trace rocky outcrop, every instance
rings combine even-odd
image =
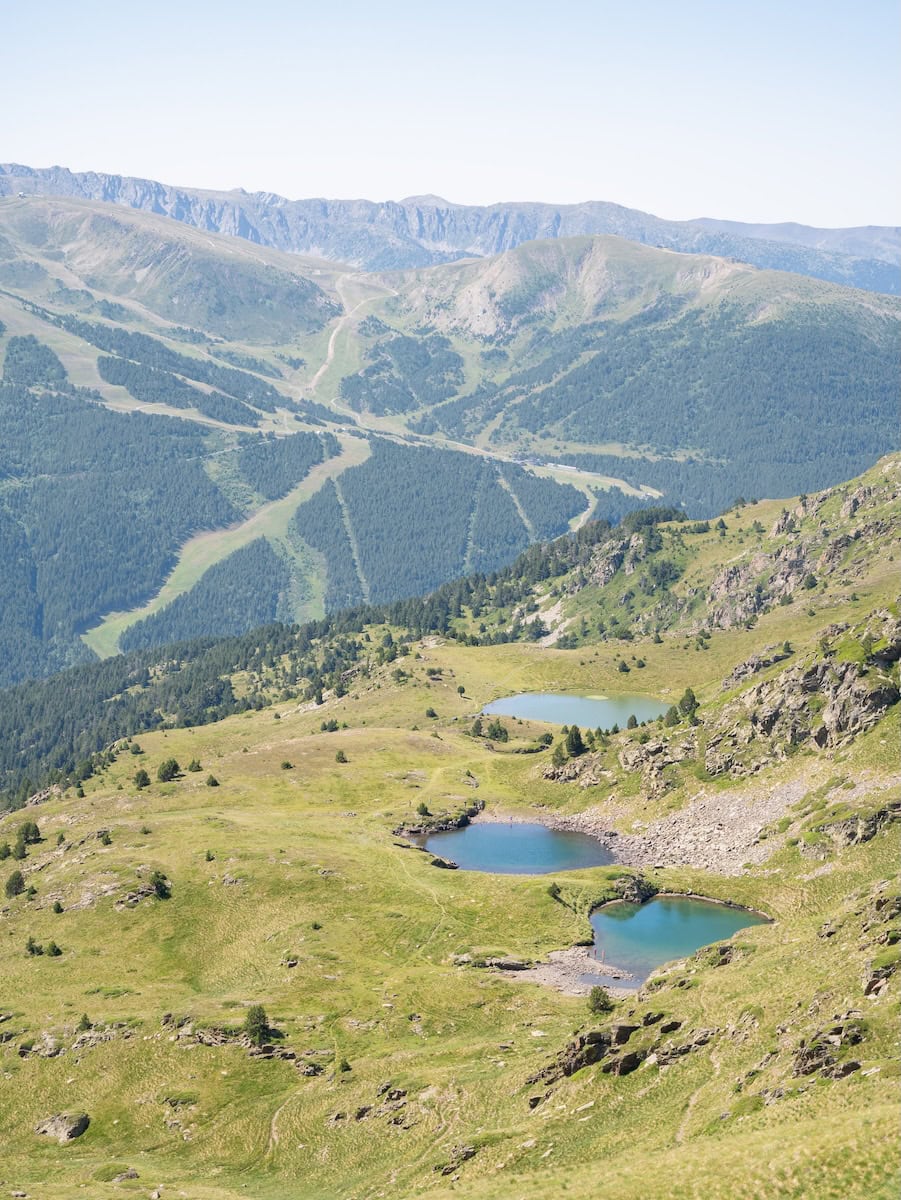
[[[730,690],[745,682],[754,675],[769,667],[787,659],[790,655],[786,652],[770,645],[760,654],[755,654],[733,669],[729,676],[722,681],[722,690]]]
[[[460,812],[454,815],[443,814],[436,816],[424,816],[414,823],[400,825],[392,831],[394,837],[422,837],[434,833],[463,828],[469,824],[471,820],[485,808],[485,801],[480,799],[472,802]]]
[[[541,1082],[552,1083],[571,1076],[584,1067],[598,1063],[608,1052],[612,1043],[611,1033],[606,1030],[594,1030],[579,1035],[567,1044],[554,1061],[526,1079],[527,1085]]]
[[[614,881],[613,886],[621,900],[629,903],[642,904],[654,897],[659,891],[656,885],[640,876],[623,876]]]
[[[458,865],[455,861],[441,856],[435,855],[430,858],[429,865],[440,869],[451,870],[458,870]]]
[[[726,629],[742,626],[762,612],[769,604],[794,595],[812,570],[810,539],[786,543],[773,554],[758,552],[745,562],[729,564],[716,575],[711,583],[705,598],[706,605],[705,620],[708,627]]]
[[[629,542],[624,538],[604,545],[592,558],[586,572],[586,584],[602,587],[611,581],[623,563]]]
[[[449,1160],[445,1163],[434,1166],[434,1170],[443,1176],[453,1175],[464,1162],[468,1161],[476,1155],[476,1148],[466,1145],[458,1145],[451,1149]]]
[[[556,782],[573,782],[584,788],[598,786],[603,781],[608,781],[615,778],[611,772],[602,767],[600,755],[588,754],[569,759],[558,765],[548,764],[542,771],[543,777]]]
[[[652,739],[645,742],[626,740],[620,748],[618,758],[623,769],[633,772],[640,772],[642,788],[648,799],[659,799],[668,788],[664,772],[667,767],[693,757],[696,751],[695,744],[690,737],[679,742]]]
[[[872,727],[901,696],[897,685],[882,669],[852,661],[839,662],[828,656],[814,662],[798,663],[773,678],[756,685],[726,705],[708,735],[705,751],[705,769],[711,777],[728,773],[734,778],[749,775],[770,761],[784,757],[789,748],[810,742],[818,748],[834,747]],[[886,651],[895,644],[886,639]]]
[[[886,826],[901,819],[901,801],[894,801],[870,814],[862,815],[853,815],[841,820],[822,824],[815,827],[818,831],[827,833],[842,847],[864,843],[870,840]]]
[[[859,1062],[851,1060],[838,1061],[842,1048],[858,1045],[865,1037],[865,1028],[862,1022],[862,1013],[858,1010],[851,1010],[838,1016],[832,1025],[816,1031],[809,1039],[802,1040],[795,1052],[791,1073],[796,1077],[802,1077],[817,1073],[829,1078],[842,1078],[860,1068]]]
[[[83,1135],[90,1123],[90,1117],[84,1112],[74,1114],[57,1114],[41,1121],[35,1128],[36,1134],[54,1139],[60,1144],[65,1144]]]
[[[636,1069],[646,1057],[646,1053],[638,1051],[632,1051],[619,1055],[607,1057],[601,1066],[601,1072],[623,1077]]]
[[[659,1043],[648,1057],[648,1061],[656,1063],[660,1067],[664,1067],[708,1044],[721,1032],[718,1028],[703,1028],[698,1030],[687,1041],[676,1044],[671,1042]]]

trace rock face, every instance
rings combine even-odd
[[[887,825],[901,819],[901,801],[895,801],[868,815],[856,815],[841,821],[824,824],[818,827],[822,832],[827,832],[841,847],[865,843],[870,840]]]
[[[625,876],[614,881],[614,887],[623,901],[635,904],[643,904],[657,894],[659,889],[652,883],[640,876]]]
[[[84,1134],[90,1123],[90,1117],[84,1113],[76,1114],[57,1114],[41,1121],[35,1128],[36,1134],[56,1139],[60,1144],[64,1144],[77,1138]]]
[[[818,1072],[826,1078],[841,1079],[859,1069],[861,1064],[853,1060],[838,1061],[838,1056],[843,1047],[859,1045],[865,1035],[865,1027],[862,1022],[862,1013],[858,1010],[851,1010],[843,1014],[838,1015],[834,1024],[816,1031],[810,1038],[802,1041],[795,1051],[792,1073],[795,1077],[804,1077]]]
[[[901,696],[897,685],[878,665],[836,660],[830,656],[811,663],[797,663],[772,679],[759,683],[726,705],[709,734],[705,751],[705,769],[710,776],[728,774],[734,778],[749,775],[773,759],[783,757],[789,748],[811,741],[817,748],[835,747],[872,727]],[[882,652],[890,655],[901,642],[899,631],[892,629]]]
[[[773,647],[767,647],[763,653],[753,655],[746,661],[738,665],[722,683],[722,690],[730,690],[744,682],[755,674],[771,666],[788,658],[788,654]]]

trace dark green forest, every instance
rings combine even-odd
[[[130,626],[120,637],[121,649],[126,651],[208,636],[225,636],[242,633],[275,620],[281,600],[291,584],[291,575],[287,566],[264,538],[259,538],[208,569],[198,583],[160,611]]]
[[[557,332],[537,327],[522,355],[537,364],[514,372],[500,385],[485,381],[468,394],[436,404],[411,424],[423,435],[441,431],[454,438],[469,438],[503,412],[494,440],[515,443],[524,431],[586,444],[618,442],[648,450],[648,459],[560,452],[559,460],[658,489],[694,516],[713,516],[739,494],[781,496],[832,485],[865,469],[895,443],[898,372],[901,364],[895,321],[870,314],[867,318],[824,306],[755,322],[737,305],[680,315],[674,299],[665,299],[630,320],[596,322]]]
[[[371,439],[372,454],[366,462],[341,474],[338,484],[359,554],[360,565],[372,603],[386,602],[398,596],[425,594],[446,580],[471,570],[494,570],[509,562],[531,539],[528,531],[502,482],[499,467],[476,456],[458,452],[402,445],[380,438]],[[294,523],[301,538],[326,555],[330,579],[325,606],[330,610],[358,602],[363,594],[354,566],[337,490],[327,487],[299,509]],[[539,521],[538,536],[557,535],[567,528],[568,520],[585,508],[585,499],[576,489],[537,479],[513,464],[504,467],[503,478],[517,495],[522,488],[525,513],[538,512],[546,495],[548,501]]]
[[[0,445],[0,593],[5,617],[0,635],[0,686],[54,671],[91,656],[79,636],[107,613],[137,607],[153,596],[175,564],[180,545],[196,532],[228,526],[242,515],[207,472],[205,464],[221,443],[202,426],[164,416],[109,411],[97,393],[72,385],[58,356],[32,335],[10,338],[6,345],[0,411],[4,436]],[[533,537],[559,533],[586,502],[578,491],[535,478],[513,465],[500,469],[474,456],[374,439],[372,459],[329,483],[298,511],[294,530],[324,557],[327,610],[422,593],[467,570],[491,570],[511,560]],[[100,355],[99,368],[105,380],[127,388],[140,401],[196,408],[245,423],[258,413],[234,393],[273,404],[268,384],[236,369],[187,358],[150,337],[78,320],[70,329],[117,353]],[[240,631],[275,618],[287,589],[285,564],[263,543],[222,563],[187,596],[128,631],[123,644],[135,647],[210,633]],[[262,501],[281,497],[341,447],[326,430],[283,437],[239,437],[236,461],[238,474]],[[358,577],[339,494],[349,517],[365,580]],[[202,392],[194,383],[229,385],[233,394]],[[313,421],[320,406],[302,402]]]
[[[329,479],[313,497],[298,508],[292,523],[294,530],[305,542],[323,555],[327,574],[327,584],[324,599],[326,611],[330,612],[359,605],[365,597],[354,562],[353,551],[346,529],[343,513],[334,481]]]
[[[123,358],[100,356],[97,361],[98,372],[103,380],[111,384],[125,387],[133,397],[142,403],[159,403],[181,408],[192,408],[206,415],[230,424],[245,425],[258,425],[261,418],[259,413],[243,402],[220,392],[207,393],[191,385],[172,373]]]
[[[105,611],[133,606],[151,596],[174,563],[178,546],[194,532],[231,523],[239,515],[202,468],[207,435],[187,422],[140,414],[116,414],[104,408],[95,394],[68,385],[57,357],[34,339],[10,339],[0,389],[0,536],[5,550],[0,585],[4,601],[0,683],[7,684],[32,673],[57,669],[87,654],[77,635]],[[31,388],[7,382],[8,368],[14,378],[31,380]]]
[[[268,500],[274,500],[286,494],[305,477],[313,466],[337,455],[341,449],[333,434],[296,433],[289,437],[278,438],[270,435],[247,444],[238,454],[238,465],[241,473],[257,494]]]
[[[430,406],[452,397],[463,382],[463,359],[454,351],[447,337],[434,333],[417,337],[395,334],[380,340],[365,351],[369,363],[358,374],[346,377],[341,382],[341,396],[356,412],[365,409],[379,415],[409,412],[423,406]],[[381,322],[371,319],[362,325],[362,331],[381,332],[388,329]]]

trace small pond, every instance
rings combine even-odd
[[[599,961],[599,977],[585,977],[590,982],[609,982],[603,975],[603,963],[608,962],[631,973],[635,980],[620,983],[640,985],[653,969],[669,961],[686,957],[706,945],[725,940],[742,928],[767,923],[766,918],[750,911],[692,897],[673,897],[663,896],[640,905],[618,901],[606,904],[592,914],[590,920],[594,931],[595,955]]]
[[[624,729],[631,714],[640,722],[654,719],[666,713],[670,705],[652,697],[631,695],[612,697],[575,695],[552,693],[525,693],[495,700],[482,710],[485,715],[500,715],[563,725],[577,725],[584,729],[609,729],[616,725]]]
[[[550,829],[541,824],[523,823],[496,823],[479,820],[461,829],[439,832],[413,840],[434,854],[453,860],[461,869],[506,874],[542,874],[605,865],[613,862],[613,856],[601,842],[585,834]]]

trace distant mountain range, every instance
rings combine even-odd
[[[870,226],[846,229],[820,229],[791,223],[756,225],[709,219],[671,221],[612,203],[592,201],[570,206],[528,202],[475,206],[458,205],[434,196],[412,197],[399,201],[288,199],[272,193],[220,192],[171,186],[150,180],[94,172],[74,173],[62,167],[34,168],[18,164],[0,164],[0,195],[45,195],[99,200],[164,215],[206,231],[222,233],[286,251],[317,256],[371,270],[404,269],[496,254],[532,240],[610,233],[636,242],[680,252],[717,255],[760,267],[798,273],[862,289],[893,294],[901,293],[901,245],[898,228]]]

